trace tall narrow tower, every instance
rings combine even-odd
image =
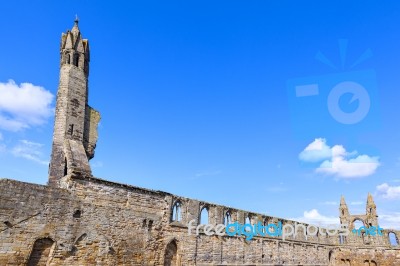
[[[345,201],[345,199],[343,195],[341,197],[339,209],[340,215],[340,220],[341,224],[349,224],[350,222],[349,216],[350,216],[348,207]]]
[[[376,205],[371,194],[369,192],[368,194],[366,208],[366,222],[368,226],[378,226],[378,217],[376,209]]]
[[[96,146],[97,138],[97,126],[100,119],[100,114],[88,105],[88,84],[90,53],[88,40],[82,38],[78,25],[78,18],[76,18],[72,30],[62,34],[60,49],[60,74],[56,106],[52,151],[49,169],[49,185],[54,186],[59,186],[62,178],[68,175],[74,175],[91,176],[91,172],[89,160],[94,157],[94,150]]]

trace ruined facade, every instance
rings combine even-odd
[[[331,236],[327,233],[320,233],[310,237],[300,234],[283,239],[279,236],[257,236],[247,241],[244,236],[208,236],[202,228],[197,235],[188,233],[188,223],[193,219],[195,227],[205,217],[209,224],[223,224],[228,222],[274,224],[278,223],[298,225],[302,223],[182,197],[166,193],[108,181],[93,177],[88,162],[94,155],[97,137],[97,124],[101,115],[88,105],[89,43],[81,37],[77,20],[72,30],[62,35],[61,48],[60,82],[58,91],[52,153],[49,171],[49,182],[47,186],[4,179],[0,179],[0,265],[190,265],[335,265],[370,266],[374,265],[391,266],[400,265],[400,248],[390,242],[389,235],[393,234],[399,241],[400,231],[384,229],[382,235],[351,234],[346,237]],[[365,215],[350,215],[343,196],[339,209],[341,223],[347,223],[353,230],[355,221],[360,221],[368,228],[378,225],[376,206],[371,195],[368,195]]]

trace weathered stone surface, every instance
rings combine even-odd
[[[351,236],[347,243],[340,244],[337,236],[331,237],[322,235],[306,239],[302,234],[283,241],[281,237],[256,237],[249,241],[237,236],[206,236],[202,230],[198,237],[193,232],[189,236],[187,225],[191,219],[199,220],[201,206],[207,206],[210,213],[219,213],[215,210],[229,211],[236,214],[232,221],[246,222],[242,219],[248,215],[275,222],[275,218],[196,200],[176,196],[168,193],[135,187],[82,176],[66,176],[63,181],[64,188],[51,187],[31,184],[5,179],[0,180],[0,218],[2,222],[0,229],[0,265],[22,265],[27,263],[39,241],[46,240],[48,244],[49,256],[45,258],[49,265],[163,265],[165,259],[170,259],[180,265],[305,265],[345,265],[348,259],[352,265],[366,265],[364,261],[375,262],[379,265],[400,265],[400,248],[391,247],[386,233],[368,244],[364,243],[361,236]],[[177,200],[182,202],[180,221],[171,221],[173,205]],[[221,222],[224,217],[219,215],[213,218]],[[278,219],[285,223],[296,223],[293,221]]]
[[[188,232],[188,223],[193,219],[198,226],[202,210],[207,209],[209,223],[214,225],[230,221],[244,224],[247,218],[252,225],[260,222],[264,224],[274,223],[291,224],[295,226],[307,225],[298,222],[246,211],[157,191],[106,181],[92,176],[88,160],[93,157],[97,138],[97,125],[101,115],[87,105],[87,79],[89,71],[89,48],[87,40],[82,40],[76,23],[74,28],[62,36],[60,82],[57,98],[56,115],[48,186],[32,184],[6,179],[0,179],[0,265],[210,265],[342,265],[363,266],[370,265],[393,266],[400,265],[400,247],[390,245],[388,234],[392,232],[399,238],[400,232],[395,230],[384,230],[383,236],[350,235],[343,239],[323,233],[307,237],[301,233],[286,238],[267,236],[257,236],[247,241],[244,236],[207,236],[204,229],[200,229],[198,234]],[[366,215],[350,215],[343,197],[339,208],[341,222],[349,224],[351,229],[355,220],[362,220],[367,227],[379,225],[376,207],[371,195],[367,197]]]
[[[84,140],[84,144],[86,152],[88,159],[92,159],[94,156],[94,152],[96,145],[98,137],[98,132],[97,130],[98,124],[100,120],[100,113],[89,106],[86,108],[85,123]]]

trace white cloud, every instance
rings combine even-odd
[[[320,214],[317,209],[313,209],[309,211],[304,211],[303,216],[301,217],[294,218],[290,218],[291,220],[298,221],[310,224],[319,225],[325,225],[339,224],[341,220],[337,217],[331,216],[325,216]]]
[[[317,209],[313,209],[309,211],[304,211],[303,216],[295,218],[289,218],[292,220],[310,224],[325,226],[329,225],[340,224],[340,220],[339,217],[333,216],[327,216],[320,214]],[[393,213],[385,213],[379,214],[379,224],[382,228],[387,229],[393,229],[400,230],[400,212],[395,212]]]
[[[318,138],[308,145],[299,155],[299,159],[305,162],[321,162],[320,166],[316,169],[316,173],[320,173],[334,176],[338,178],[356,178],[368,176],[374,174],[377,168],[380,166],[379,157],[372,157],[368,155],[358,155],[357,151],[349,152],[341,145],[336,145],[331,147],[326,144],[326,139]]]
[[[3,140],[3,136],[1,132],[0,131],[0,153],[2,153],[6,151],[6,145],[2,143],[1,143]]]
[[[393,229],[400,230],[400,212],[395,212],[393,213],[380,214],[379,217],[379,224],[382,228],[387,229]]]
[[[299,159],[303,161],[310,162],[318,162],[332,157],[332,153],[330,147],[326,144],[326,140],[321,138],[317,138],[319,139],[316,139],[305,148],[299,155]]]
[[[377,186],[376,188],[378,196],[380,196],[383,198],[392,200],[395,199],[400,199],[400,186],[391,186],[386,183],[384,183],[382,184]]]
[[[273,193],[276,193],[285,192],[289,190],[288,187],[285,186],[283,182],[281,182],[277,185],[269,186],[266,188],[266,191]]]
[[[367,204],[365,202],[361,201],[352,201],[351,203],[350,201],[350,205],[356,206],[361,205]]]
[[[47,165],[49,161],[42,160],[41,158],[43,155],[41,151],[41,149],[43,146],[43,144],[33,142],[25,140],[20,140],[19,144],[16,145],[11,151],[14,156],[23,158],[42,164]]]
[[[30,83],[22,83],[19,85],[12,80],[10,80],[6,83],[0,83],[0,128],[11,131],[18,131],[33,126],[37,126],[45,123],[49,117],[53,114],[53,109],[51,106],[54,97],[50,92],[39,86],[36,86]]]

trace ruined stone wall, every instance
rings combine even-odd
[[[339,245],[336,237],[320,236],[306,239],[300,236],[283,241],[278,237],[259,237],[246,241],[244,237],[216,236],[207,236],[201,230],[199,236],[188,234],[187,224],[191,219],[199,220],[201,208],[205,207],[209,208],[209,221],[214,224],[222,222],[224,213],[228,210],[232,213],[232,221],[243,221],[247,215],[251,216],[251,222],[262,219],[273,222],[281,221],[290,222],[276,217],[270,217],[209,203],[176,196],[168,193],[108,182],[101,179],[66,176],[63,181],[64,189],[31,184],[5,179],[0,180],[0,265],[25,265],[29,262],[39,261],[51,265],[164,265],[164,260],[170,260],[172,265],[218,265],[222,264],[253,265],[347,265],[347,260],[353,265],[368,265],[365,261],[379,265],[400,265],[400,250],[386,245],[361,245],[349,244]],[[181,221],[171,221],[173,206],[178,200],[181,204]]]

